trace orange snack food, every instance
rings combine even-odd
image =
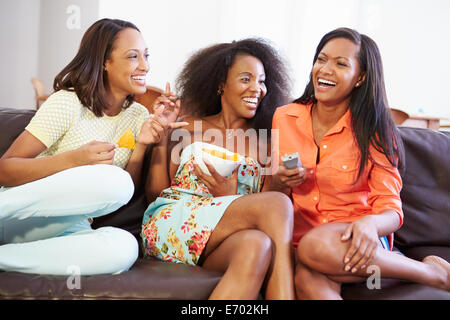
[[[238,161],[239,160],[238,155],[237,153],[233,153],[232,155],[228,155],[227,153],[217,150],[212,150],[204,148],[202,148],[203,151],[208,153],[216,157],[218,157],[225,160],[236,161]]]
[[[133,134],[131,130],[132,129],[127,129],[123,135],[120,138],[117,143],[118,146],[121,147],[131,149],[135,149],[135,142]]]

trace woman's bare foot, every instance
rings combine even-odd
[[[445,290],[450,292],[450,264],[446,260],[441,258],[437,256],[427,256],[421,261],[424,263],[432,267],[436,275],[435,277],[436,279],[434,287],[437,287]]]

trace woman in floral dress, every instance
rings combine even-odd
[[[292,230],[292,204],[288,197],[278,192],[264,192],[264,173],[270,158],[266,153],[270,148],[270,139],[263,139],[270,130],[274,109],[288,99],[289,83],[282,60],[272,46],[260,39],[246,39],[240,41],[215,45],[200,50],[188,60],[177,80],[183,111],[187,116],[183,120],[189,123],[185,128],[166,135],[153,149],[151,165],[149,171],[151,177],[146,184],[146,194],[150,204],[144,215],[142,229],[142,235],[145,254],[162,260],[201,266],[208,269],[224,272],[223,277],[211,294],[210,299],[256,299],[263,285],[266,299],[294,299],[293,274],[293,258],[291,246]],[[242,156],[235,170],[226,177],[219,174],[211,163],[204,161],[210,175],[200,168],[194,151],[197,146],[201,148],[223,147]],[[157,102],[169,108],[174,105],[175,95],[167,91]]]

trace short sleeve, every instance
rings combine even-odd
[[[280,122],[279,116],[279,112],[276,110],[273,117],[272,122],[272,132],[271,137],[272,141],[271,146],[271,157],[272,175],[276,174],[278,170],[279,163],[280,161],[279,156],[280,158],[280,149],[279,151],[280,145],[280,139],[279,120]]]
[[[402,186],[402,180],[397,168],[391,165],[387,159],[386,156],[376,151],[372,147],[371,154],[374,160],[375,160],[369,176],[368,183],[370,191],[369,194],[368,201],[372,208],[373,214],[378,214],[386,210],[394,210],[399,216],[400,221],[399,228],[403,223],[403,214],[400,193]]]
[[[41,106],[25,129],[38,139],[48,148],[60,139],[70,128],[75,118],[76,114],[80,109],[80,103],[75,92],[71,92],[62,90],[51,95]]]
[[[135,109],[135,114],[136,134],[136,138],[139,134],[141,129],[144,122],[148,119],[150,115],[147,109],[143,106],[137,103],[136,102]]]

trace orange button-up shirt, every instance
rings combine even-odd
[[[293,242],[295,247],[303,235],[315,226],[331,222],[351,222],[369,214],[379,214],[386,210],[393,210],[399,214],[401,226],[403,219],[400,195],[402,181],[398,170],[390,164],[385,155],[377,151],[372,147],[368,148],[374,161],[370,160],[358,181],[354,184],[359,169],[360,153],[357,143],[353,135],[350,110],[324,135],[319,147],[315,144],[312,125],[311,110],[312,105],[293,104],[277,108],[273,120],[273,128],[278,130],[279,138],[278,155],[276,144],[274,146],[274,170],[279,167],[276,160],[280,161],[282,155],[298,152],[302,165],[307,171],[306,181],[292,189],[292,197],[294,208],[294,223]],[[390,248],[392,248],[393,236],[389,235]]]

